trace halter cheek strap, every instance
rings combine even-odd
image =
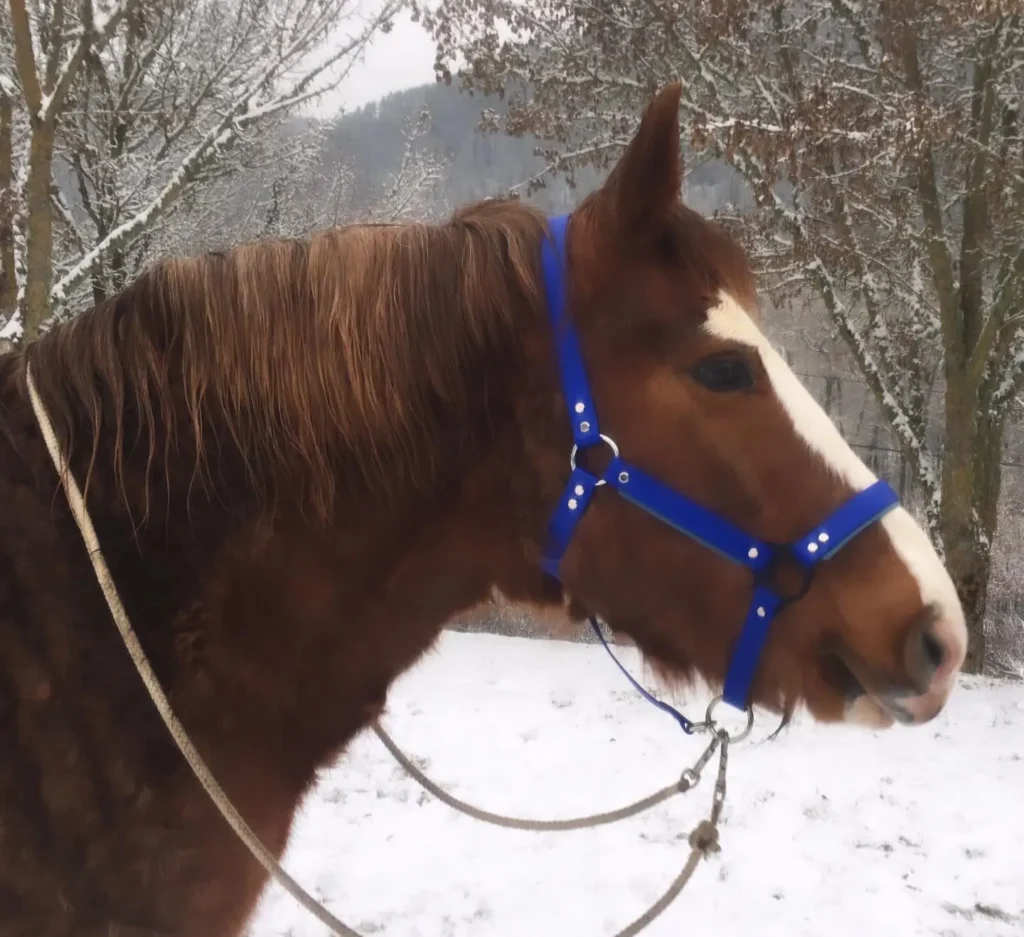
[[[752,597],[741,633],[734,648],[723,691],[722,700],[739,709],[748,710],[751,688],[773,619],[784,606],[800,599],[807,591],[815,568],[898,504],[898,495],[881,479],[849,499],[805,536],[788,544],[770,544],[756,538],[624,459],[612,437],[602,435],[576,332],[567,311],[567,295],[565,242],[569,215],[549,220],[550,236],[543,242],[542,265],[546,298],[554,335],[562,386],[571,421],[574,443],[570,456],[570,476],[564,492],[550,519],[548,541],[542,560],[543,570],[557,579],[562,558],[598,487],[607,485],[626,500],[728,560],[745,567],[752,572]],[[805,573],[802,589],[794,594],[781,594],[771,581],[770,569],[785,555],[794,558]],[[577,465],[578,451],[602,444],[608,446],[613,457],[600,477]],[[645,691],[615,660],[624,673],[644,696],[672,715],[688,733],[694,731],[694,723]],[[605,648],[612,653],[594,618],[590,622]]]

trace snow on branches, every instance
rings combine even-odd
[[[287,123],[300,107],[342,82],[372,39],[387,27],[408,0],[383,0],[368,11],[359,0],[76,0],[40,5],[19,0],[5,0],[0,10],[0,35],[15,51],[13,68],[0,66],[0,104],[10,102],[13,127],[0,123],[0,182],[13,223],[0,229],[0,253],[6,278],[18,277],[17,315],[33,334],[52,315],[90,295],[96,299],[120,287],[148,255],[160,228],[189,200],[202,203],[201,193],[217,180],[285,161],[295,155],[297,141],[314,139],[295,134]],[[11,169],[4,179],[4,140],[10,140]],[[9,333],[17,330],[9,301],[4,301]]]
[[[506,97],[507,113],[491,127],[541,139],[549,174],[570,174],[583,166],[606,169],[621,155],[653,90],[682,79],[687,162],[710,161],[744,183],[740,196],[717,213],[743,239],[772,299],[812,298],[834,335],[841,337],[869,386],[909,468],[932,536],[945,553],[966,605],[971,635],[967,664],[978,669],[983,661],[985,592],[1001,482],[1001,453],[1007,417],[1024,389],[1024,145],[1020,114],[1024,93],[1024,29],[1021,0],[796,0],[442,0],[425,18],[437,42],[438,78]]]
[[[1013,5],[956,0],[942,5],[864,0],[802,0],[798,3],[702,0],[444,0],[428,20],[438,44],[437,74],[471,88],[506,94],[508,113],[502,129],[547,140],[550,172],[566,172],[585,164],[607,169],[621,153],[652,90],[668,81],[682,78],[689,154],[726,163],[746,182],[752,203],[746,211],[725,211],[766,275],[763,283],[776,293],[811,290],[823,300],[836,331],[843,336],[873,389],[928,499],[938,501],[938,457],[930,454],[927,405],[938,374],[955,367],[975,380],[971,393],[999,419],[1024,377],[1015,343],[1007,335],[1018,327],[1007,311],[1024,299],[1024,269],[1014,257],[1024,233],[1024,156],[1018,114],[1024,88],[1024,31]]]

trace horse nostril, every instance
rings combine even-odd
[[[931,629],[930,625],[925,624],[914,628],[908,635],[904,651],[904,660],[908,675],[915,690],[923,694],[928,690],[934,677],[943,663],[946,652],[944,646]]]
[[[931,631],[925,630],[922,635],[922,641],[925,653],[932,666],[937,670],[941,667],[945,657],[945,650],[940,642]]]

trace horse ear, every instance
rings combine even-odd
[[[679,139],[679,108],[682,91],[681,83],[675,82],[662,89],[647,106],[636,134],[602,188],[601,199],[610,211],[612,224],[617,234],[635,236],[661,227],[671,207],[679,197],[683,171],[683,163]]]

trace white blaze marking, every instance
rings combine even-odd
[[[777,396],[791,420],[796,432],[833,472],[858,492],[876,481],[877,477],[853,451],[830,418],[800,381],[743,308],[731,295],[721,292],[718,304],[709,310],[704,330],[718,337],[750,346],[757,350]],[[959,666],[966,648],[967,633],[963,613],[952,581],[925,532],[902,506],[897,506],[882,519],[881,524],[888,534],[894,549],[918,584],[923,603],[934,605],[940,614],[936,625],[937,635]]]

